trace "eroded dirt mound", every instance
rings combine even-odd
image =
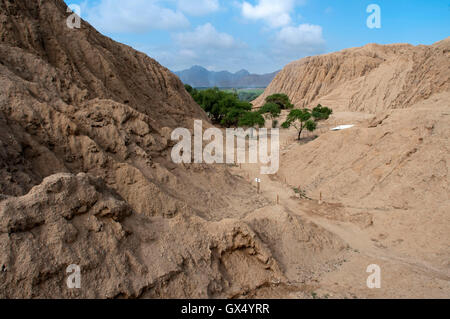
[[[206,165],[174,165],[170,158],[170,132],[175,127],[193,127],[193,119],[200,119],[208,126],[207,116],[188,94],[179,80],[171,72],[143,54],[104,37],[83,21],[81,29],[70,29],[66,27],[67,10],[62,0],[18,1],[0,0],[0,9],[0,218],[0,298],[21,297],[89,297],[102,298],[125,297],[241,297],[272,286],[274,290],[302,283],[320,262],[337,263],[344,245],[339,238],[319,228],[290,218],[282,211],[284,225],[272,218],[263,225],[276,224],[302,239],[292,244],[285,240],[280,247],[274,245],[274,231],[265,235],[256,215],[251,221],[245,219],[250,213],[269,204],[246,181],[231,174],[227,167]],[[296,247],[298,252],[315,248],[316,254],[294,273],[288,270],[292,262],[285,254]],[[82,271],[82,290],[68,290],[66,283],[66,266],[78,264]],[[309,236],[293,233],[300,230]]]
[[[282,70],[254,105],[261,106],[266,96],[276,93],[287,93],[297,108],[312,107],[320,103],[333,109],[335,114],[327,121],[318,123],[319,129],[313,133],[304,132],[302,141],[294,141],[298,133],[293,129],[282,131],[284,143],[277,182],[285,182],[301,202],[295,209],[302,210],[308,217],[346,241],[355,254],[350,262],[320,281],[324,297],[331,293],[338,297],[403,298],[444,298],[449,295],[450,253],[448,243],[450,239],[449,159],[450,149],[450,37],[431,46],[414,46],[406,44],[382,45],[372,44],[325,55],[307,58],[291,63]],[[368,291],[365,285],[358,286],[358,272],[372,262],[383,268],[383,288]],[[341,131],[330,131],[340,125],[351,125],[355,126]]]
[[[449,173],[450,135],[450,93],[435,94],[427,100],[417,103],[408,109],[392,110],[379,114],[372,119],[353,128],[338,132],[327,132],[308,144],[294,146],[281,158],[280,178],[285,178],[290,185],[297,185],[310,197],[318,201],[321,192],[323,201],[327,204],[313,212],[326,218],[358,224],[362,227],[369,227],[366,232],[373,233],[373,240],[378,246],[398,250],[432,264],[437,268],[448,271],[449,267],[448,261],[449,255],[447,242],[449,241],[450,181]]]
[[[441,203],[448,198],[449,190],[448,162],[450,130],[449,108],[440,101],[432,104],[432,108],[417,108],[413,110],[396,110],[381,114],[366,123],[354,128],[338,132],[330,132],[305,145],[298,145],[281,160],[284,164],[281,171],[289,181],[297,178],[289,172],[297,171],[304,189],[317,195],[317,191],[320,187],[329,200],[345,200],[347,204],[364,203],[365,207],[394,207],[400,209],[407,209],[419,205],[429,205],[433,203]]]
[[[232,218],[218,222],[209,222],[190,211],[171,219],[163,218],[151,218],[133,212],[129,205],[99,179],[82,173],[76,176],[69,174],[59,174],[46,178],[42,184],[33,188],[28,195],[18,198],[6,198],[0,202],[0,298],[51,298],[60,297],[107,298],[122,297],[181,298],[238,297],[254,292],[263,287],[283,287],[308,276],[318,261],[330,260],[330,249],[337,251],[344,249],[342,242],[329,234],[317,235],[320,230],[312,225],[302,225],[296,222],[289,226],[292,219],[277,221],[278,212],[271,216],[255,216],[247,223]],[[297,259],[303,266],[294,274],[284,273],[284,263],[279,263],[275,257],[282,259],[292,258],[288,252],[295,251],[299,254],[314,249],[315,255],[310,254]],[[80,265],[82,272],[82,289],[75,290],[66,289],[66,268],[72,264]],[[286,231],[281,236],[299,237],[296,241],[278,243],[276,247],[272,247],[277,238],[272,231],[265,232],[264,227]],[[254,226],[258,231],[254,232],[250,226]]]
[[[450,37],[431,46],[414,46],[406,44],[381,45],[370,44],[360,48],[354,48],[320,56],[308,57],[287,65],[276,77],[262,95],[252,103],[256,106],[261,106],[267,96],[277,93],[286,93],[291,99],[297,108],[316,106],[318,102],[331,107],[336,111],[361,111],[371,113],[376,113],[390,109],[410,107],[414,103],[427,99],[434,94],[450,90]]]

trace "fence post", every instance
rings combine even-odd
[[[260,186],[261,180],[258,178],[255,179],[255,180],[257,184],[257,193],[260,194]]]

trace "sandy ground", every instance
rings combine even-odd
[[[80,30],[65,28],[68,14],[63,0],[31,1],[0,1],[0,61],[0,274],[0,298],[284,298],[449,297],[450,241],[449,161],[450,139],[448,60],[449,39],[428,47],[370,45],[320,57],[309,58],[284,70],[265,93],[291,92],[291,100],[298,108],[321,102],[334,110],[359,111],[364,113],[337,112],[329,121],[321,123],[315,135],[307,132],[299,144],[294,131],[282,131],[281,168],[276,176],[259,176],[259,167],[197,164],[176,165],[171,157],[171,132],[178,127],[192,128],[195,119],[203,120],[203,129],[211,126],[206,115],[185,90],[183,84],[173,73],[142,53],[104,37],[83,20]],[[366,287],[367,265],[378,264],[382,271],[381,289],[371,290]],[[81,268],[83,287],[76,291],[67,286],[67,266],[76,264]],[[344,124],[356,124],[351,130],[330,133],[330,128]],[[261,177],[261,195],[249,182]],[[294,193],[294,186],[301,190],[302,197]],[[323,203],[317,202],[322,191]]]
[[[275,175],[260,175],[259,165],[245,164],[232,168],[233,173],[246,179],[254,185],[255,193],[257,189],[255,178],[261,178],[260,194],[273,204],[265,208],[272,210],[283,209],[323,228],[336,235],[348,244],[347,253],[343,263],[335,269],[329,269],[307,284],[294,287],[283,292],[279,289],[272,291],[259,291],[258,295],[251,297],[328,298],[450,298],[450,270],[447,264],[439,264],[439,258],[424,261],[423,256],[413,248],[399,250],[395,248],[402,240],[396,242],[395,238],[414,238],[414,232],[410,232],[416,227],[417,220],[408,220],[408,216],[400,216],[409,227],[409,234],[405,227],[400,228],[390,224],[393,212],[386,212],[377,216],[363,215],[352,218],[339,218],[339,212],[355,209],[335,202],[330,203],[325,200],[320,203],[318,198],[302,198],[293,191],[296,186],[287,184],[286,178]],[[344,124],[361,124],[375,116],[363,113],[343,112],[334,115],[327,123],[323,123],[315,134],[331,134],[328,128]],[[381,289],[371,289],[367,288],[367,267],[372,264],[380,265],[381,271]],[[282,146],[281,153],[287,153],[299,143],[295,141],[296,131],[281,130],[280,142]],[[307,136],[301,144],[309,142]],[[436,237],[436,242],[446,239]],[[286,163],[281,162],[281,167]]]

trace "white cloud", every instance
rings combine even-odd
[[[227,33],[221,27],[218,31],[211,23],[206,23],[195,28],[191,27],[187,16],[198,16],[221,10],[220,4],[229,5],[231,1],[226,4],[217,0],[127,0],[98,0],[89,3],[85,0],[82,10],[83,16],[92,24],[102,32],[113,33],[141,33],[145,34],[153,30],[165,30],[170,31],[172,41],[152,40],[150,34],[148,43],[144,38],[140,44],[134,43],[135,47],[155,58],[160,62],[173,70],[185,69],[195,65],[207,66],[211,69],[236,71],[245,68],[257,73],[271,72],[283,66],[287,63],[305,56],[323,52],[325,44],[320,26],[305,24],[294,26],[293,19],[297,20],[298,15],[295,11],[295,6],[304,0],[236,0],[244,18],[249,20],[262,21],[269,27],[274,29],[263,34],[268,39],[266,44],[247,44]]]
[[[288,46],[296,47],[307,46],[316,46],[324,44],[322,33],[322,27],[317,25],[306,24],[302,24],[297,27],[288,26],[281,29],[277,34],[277,40],[284,44]]]
[[[207,23],[199,26],[192,31],[179,33],[172,35],[173,43],[164,46],[144,47],[139,48],[144,51],[164,65],[171,69],[176,71],[189,68],[194,65],[201,65],[213,70],[228,70],[232,71],[240,69],[244,66],[248,68],[254,67],[256,62],[255,58],[257,54],[244,43],[229,34],[218,31],[211,23]]]
[[[322,28],[318,25],[302,24],[298,26],[286,26],[275,32],[266,45],[255,47],[249,46],[228,34],[219,32],[211,24],[207,23],[190,32],[184,32],[173,35],[174,43],[163,46],[145,47],[140,48],[162,64],[175,71],[187,69],[194,65],[201,65],[213,70],[223,70],[236,71],[244,68],[256,73],[269,73],[281,68],[288,63],[306,56],[324,53],[325,43],[322,32]]]
[[[220,7],[218,0],[195,0],[197,1],[189,0],[178,0],[178,9],[190,15],[195,16],[199,16],[204,15],[218,11]]]
[[[220,49],[230,49],[242,46],[242,44],[237,42],[232,36],[226,33],[222,33],[217,31],[214,26],[209,23],[197,27],[194,31],[190,32],[179,33],[173,36],[178,45],[183,48],[194,49],[205,49],[209,50]]]
[[[274,54],[282,58],[289,60],[294,60],[307,55],[312,55],[322,53],[325,48],[325,41],[323,37],[322,27],[317,25],[306,24],[302,24],[296,27],[292,26],[284,27],[276,34],[274,44]]]
[[[182,49],[177,53],[182,57],[188,59],[196,59],[198,58],[198,54],[193,50],[186,49]]]
[[[182,12],[163,7],[159,5],[159,1],[155,0],[101,0],[95,6],[86,8],[87,11],[86,16],[88,21],[95,27],[99,29],[103,32],[116,33],[124,33],[128,32],[143,33],[153,30],[173,30],[185,28],[190,25],[188,19],[184,16]]]
[[[170,47],[140,47],[141,50],[148,53],[153,58],[154,58],[163,65],[174,71],[178,71],[190,68],[194,65],[200,65],[210,70],[220,71],[225,70],[235,72],[244,68],[251,72],[260,73],[269,73],[282,66],[274,66],[274,59],[260,50],[256,50],[247,48],[224,50],[215,50],[211,51],[205,50],[193,50]]]
[[[298,1],[292,0],[258,0],[258,3],[256,5],[252,5],[251,3],[244,1],[241,8],[242,10],[242,15],[246,18],[252,20],[263,20],[270,26],[275,28],[285,26],[291,24],[291,14],[295,8],[296,2]]]

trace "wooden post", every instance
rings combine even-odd
[[[319,205],[323,204],[322,203],[322,192],[320,192],[320,196]]]
[[[260,186],[261,180],[258,178],[255,179],[255,180],[257,184],[257,193],[260,194]]]
[[[277,202],[276,200],[277,205],[279,205],[280,199],[278,193],[277,196]]]

